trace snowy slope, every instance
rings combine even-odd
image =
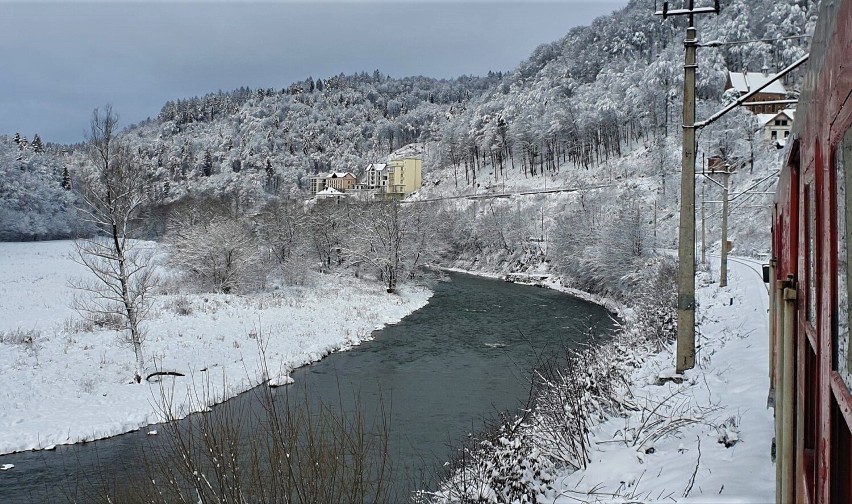
[[[592,435],[592,462],[588,469],[561,476],[557,481],[558,503],[595,502],[616,502],[763,503],[774,502],[775,471],[770,455],[773,432],[773,412],[766,407],[768,388],[768,292],[760,276],[760,263],[749,259],[732,257],[729,263],[729,287],[721,289],[718,284],[718,257],[711,257],[714,282],[697,290],[699,330],[696,368],[687,372],[682,385],[659,379],[673,374],[673,346],[645,363],[633,376],[633,402],[642,408],[624,418],[613,418],[598,426]],[[726,438],[731,447],[722,443]]]

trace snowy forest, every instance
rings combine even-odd
[[[427,144],[426,172],[450,168],[458,192],[495,183],[510,170],[531,177],[609,162],[636,146],[663,150],[667,139],[679,135],[683,19],[656,19],[653,0],[634,0],[626,7],[587,26],[574,29],[561,40],[541,46],[512,72],[438,80],[425,77],[392,78],[379,72],[311,78],[282,87],[220,91],[201,97],[178,98],[165,104],[155,118],[125,128],[123,134],[147,175],[149,206],[157,207],[187,200],[238,194],[250,208],[274,197],[304,198],[307,176],[330,169],[360,173],[369,162],[378,161],[395,149],[412,142]],[[83,161],[83,145],[57,145],[35,136],[11,132],[0,138],[0,240],[24,240],[68,237],[84,232],[75,225],[73,180]],[[817,2],[803,1],[722,1],[722,14],[699,21],[702,40],[734,40],[755,42],[701,49],[698,77],[699,114],[714,111],[722,97],[726,70],[779,69],[806,53],[807,39],[785,38],[811,31]],[[749,146],[740,141],[716,147],[741,155]],[[740,128],[739,138],[753,136],[746,121],[728,121]],[[732,135],[719,134],[719,144],[729,142]],[[658,166],[668,162],[660,152]]]

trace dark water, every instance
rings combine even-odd
[[[389,413],[391,429],[390,450],[400,489],[408,490],[412,480],[422,481],[421,474],[435,474],[451,454],[450,448],[500,411],[517,411],[529,393],[528,374],[537,360],[586,340],[590,326],[598,336],[610,332],[613,325],[607,311],[597,306],[551,290],[458,274],[450,274],[451,281],[439,283],[428,305],[396,324],[376,333],[375,339],[347,352],[337,353],[291,374],[297,382],[287,393],[351,405],[356,394],[366,411],[376,411],[380,400]],[[47,495],[64,495],[58,489],[75,494],[75,488],[97,480],[104,466],[121,480],[127,465],[139,459],[142,448],[153,439],[139,432],[83,445],[63,446],[52,452],[30,452],[0,456],[0,464],[16,464],[14,469],[0,473],[0,503],[42,501]],[[243,394],[234,401],[256,402],[252,394]]]

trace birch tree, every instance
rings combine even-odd
[[[92,276],[77,281],[72,285],[83,294],[76,297],[77,310],[97,323],[111,325],[123,332],[123,340],[133,348],[136,360],[135,382],[141,382],[144,360],[142,345],[145,338],[142,323],[148,312],[150,295],[157,281],[151,267],[151,252],[145,250],[141,243],[131,239],[132,226],[139,217],[146,199],[144,190],[146,178],[144,167],[134,159],[130,150],[115,138],[117,118],[108,104],[102,113],[96,109],[93,113],[88,144],[89,164],[81,168],[80,189],[82,202],[81,213],[97,230],[93,238],[81,239],[75,242],[75,260],[87,268]]]

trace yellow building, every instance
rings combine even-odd
[[[387,178],[386,193],[403,197],[418,190],[422,185],[422,160],[419,158],[403,158],[387,162]]]

